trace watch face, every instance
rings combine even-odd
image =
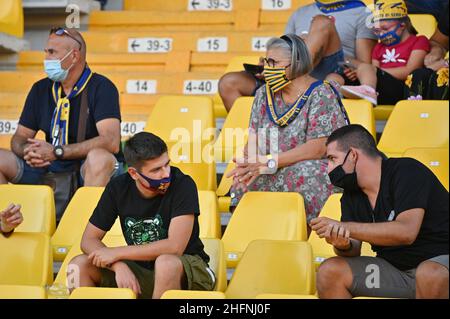
[[[61,147],[57,147],[56,149],[55,147],[55,155],[58,156],[62,156],[63,154],[63,149]]]
[[[276,164],[275,160],[269,160],[267,163],[268,168],[270,169],[274,169],[276,168]]]

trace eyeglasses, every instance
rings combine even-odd
[[[57,28],[53,28],[50,30],[50,34],[56,34],[57,36],[61,36],[66,35],[78,43],[80,47],[80,51],[82,47],[82,43],[68,32],[65,28],[61,27],[55,27]]]
[[[389,32],[393,30],[399,26],[400,25],[396,23],[387,28],[375,28],[377,27],[372,28],[373,33],[378,36],[378,35],[383,34]]]
[[[266,64],[270,67],[274,67],[280,63],[280,62],[287,61],[291,61],[289,60],[282,60],[278,61],[271,58],[268,58],[264,57],[263,59],[265,63]],[[288,64],[290,65],[285,66],[285,68],[287,68],[292,64]]]

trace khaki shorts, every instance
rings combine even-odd
[[[181,289],[188,290],[193,290],[210,291],[214,289],[216,280],[213,272],[200,256],[184,255],[180,257],[180,259],[183,265],[186,279],[185,286]],[[154,269],[149,269],[144,267],[133,261],[122,261],[127,264],[138,280],[141,290],[141,295],[138,296],[139,299],[151,299],[153,294],[154,286]],[[101,269],[101,273],[102,277],[100,286],[105,287],[116,288],[117,284],[115,278],[115,274],[113,271],[106,269]]]
[[[387,261],[381,258],[373,257],[362,257],[342,257],[350,266],[353,276],[353,283],[350,292],[353,297],[373,297],[396,298],[415,299],[416,295],[416,278],[415,280],[416,269],[412,269],[404,271],[399,270]],[[449,255],[442,255],[426,260],[440,264],[448,269],[449,265]]]

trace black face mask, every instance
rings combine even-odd
[[[355,164],[355,168],[353,173],[348,174],[344,171],[343,167],[351,151],[351,149],[347,154],[342,164],[338,166],[332,171],[329,173],[329,177],[332,184],[337,187],[342,188],[346,191],[355,191],[360,189],[357,182],[356,163]]]

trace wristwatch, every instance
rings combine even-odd
[[[63,147],[59,145],[59,146],[54,147],[53,152],[56,158],[60,160],[61,159],[63,159],[64,155],[64,151]]]
[[[267,168],[268,168],[270,173],[275,173],[277,170],[277,163],[275,159],[274,159],[272,154],[269,154],[266,156],[267,160],[267,164],[266,162]]]

